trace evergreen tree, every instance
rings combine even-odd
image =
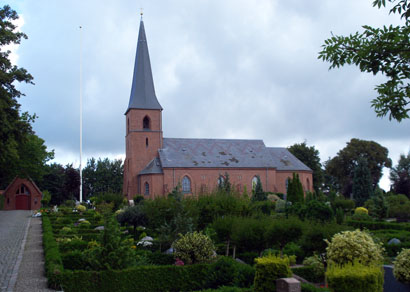
[[[299,179],[299,175],[295,173],[293,173],[293,178],[288,180],[287,199],[288,202],[297,203],[297,202],[302,203],[304,202],[304,194],[302,185]]]
[[[261,181],[259,176],[255,176],[257,177],[257,181],[254,189],[253,192],[252,200],[253,202],[258,201],[263,201],[267,200],[267,196],[265,192],[263,190]]]
[[[373,190],[372,179],[368,166],[367,159],[363,157],[361,157],[357,160],[357,164],[354,170],[353,183],[352,190],[353,198],[356,202],[356,206],[363,206],[366,200],[370,199],[373,194]]]
[[[406,157],[404,154],[401,154],[397,166],[392,168],[390,172],[390,179],[392,182],[392,189],[395,193],[399,194],[403,194],[410,198],[410,152],[409,152]]]

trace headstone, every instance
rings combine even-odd
[[[99,230],[100,231],[104,230],[104,226],[97,226],[99,227],[95,227],[94,230]]]
[[[281,278],[276,281],[276,291],[279,292],[301,292],[301,282],[294,278]]]
[[[399,244],[402,242],[398,239],[396,238],[394,238],[388,241],[388,245]]]

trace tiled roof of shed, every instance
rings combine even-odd
[[[285,148],[267,148],[262,140],[247,140],[225,139],[193,139],[171,138],[163,138],[163,149],[158,150],[162,166],[166,168],[182,167],[197,168],[263,168],[276,168],[279,170],[310,170]]]

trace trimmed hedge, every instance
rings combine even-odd
[[[273,256],[264,257],[255,259],[256,264],[255,267],[254,292],[276,292],[276,280],[280,278],[284,278],[292,276],[292,273],[289,266],[289,262],[288,258],[281,258]]]
[[[332,292],[329,289],[325,288],[319,288],[313,285],[305,283],[301,283],[301,292]]]
[[[59,288],[59,278],[63,270],[63,266],[62,261],[58,247],[58,245],[54,238],[53,233],[52,227],[48,216],[44,215],[42,217],[43,239],[43,245],[45,257],[45,265],[46,275],[48,279],[48,283],[49,287],[54,288]]]
[[[346,223],[347,225],[352,226],[355,228],[374,230],[387,229],[401,230],[405,230],[410,231],[410,224],[408,223],[398,223],[378,221],[363,221],[351,220],[347,220]]]
[[[105,291],[109,292],[114,291],[139,291],[144,292],[171,291],[187,291],[198,290],[207,287],[210,271],[210,265],[201,264],[186,266],[144,266],[121,270],[91,271],[72,271],[66,270],[60,277],[61,285],[65,292],[78,291]]]
[[[319,275],[317,272],[317,268],[310,266],[302,266],[304,267],[299,267],[291,268],[291,269],[293,273],[294,274],[312,283],[320,283],[324,281],[324,273]]]
[[[332,265],[328,267],[326,274],[329,287],[333,292],[383,292],[384,271],[381,266],[365,266],[357,262],[353,264],[347,264],[343,266]]]

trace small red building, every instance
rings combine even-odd
[[[35,183],[29,178],[22,178],[16,177],[3,192],[4,202],[4,210],[35,210],[40,208],[41,206],[42,193]]]

